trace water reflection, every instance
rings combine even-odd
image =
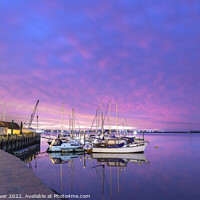
[[[127,167],[128,163],[138,163],[138,165],[142,165],[140,164],[144,163],[148,164],[149,162],[144,154],[145,153],[131,154],[106,154],[94,153],[91,155],[92,159],[97,161],[96,165],[91,168],[94,169],[95,169],[97,174],[98,178],[102,177],[102,195],[104,195],[104,193],[105,187],[104,189],[105,183],[105,169],[107,166],[110,170],[109,171],[110,181],[109,186],[110,184],[110,195],[112,198],[112,192],[113,194],[112,187],[112,168],[117,168],[117,190],[119,194],[120,190],[120,176],[122,171],[124,170],[125,173],[125,168]]]
[[[110,167],[126,167],[129,162],[132,163],[138,163],[140,166],[143,163],[149,163],[149,162],[144,154],[145,153],[131,154],[99,154],[95,153],[97,154],[92,154],[92,158],[97,160],[97,161],[105,164]]]
[[[88,166],[88,170],[94,170],[96,174],[96,178],[101,182],[102,191],[102,195],[104,195],[105,191],[105,182],[108,186],[109,184],[110,192],[110,196],[112,196],[113,190],[113,186],[112,169],[115,168],[117,169],[117,188],[118,194],[120,191],[120,180],[123,170],[125,173],[125,169],[129,163],[139,164],[137,165],[139,166],[143,164],[141,163],[149,165],[148,164],[150,163],[144,154],[145,153],[131,154],[106,154],[94,153],[90,155],[86,154],[79,152],[81,153],[48,153],[49,157],[50,158],[53,165],[60,165],[60,190],[58,191],[57,192],[55,188],[51,188],[53,189],[58,193],[65,193],[68,191],[63,191],[63,187],[65,180],[65,176],[63,176],[63,170],[64,166],[68,165],[68,169],[70,170],[71,177],[70,190],[73,191],[73,185],[74,167],[75,169],[77,163],[73,161],[78,159],[83,162],[83,169],[85,169],[87,165],[87,162],[91,163]],[[107,182],[108,177],[106,177],[106,170],[109,169],[109,183]]]
[[[14,152],[14,155],[21,159],[23,161],[27,164],[28,164],[28,167],[31,168],[32,168],[32,161],[34,161],[34,166],[36,169],[37,165],[37,154],[39,154],[40,150],[40,144],[37,144],[33,145],[29,147],[19,150]]]
[[[53,164],[63,164],[67,163],[72,160],[79,157],[80,155],[84,155],[83,154],[82,152],[78,153],[49,153],[49,156]]]
[[[109,167],[126,167],[128,163],[138,163],[138,165],[141,165],[143,163],[149,164],[150,162],[146,157],[144,153],[128,154],[108,154],[94,153],[90,155],[79,152],[81,153],[48,153],[49,156],[53,164],[64,164],[68,163],[74,159],[80,157],[80,160],[82,160],[82,155],[84,161],[93,159],[94,160],[98,163],[100,163]]]
[[[200,193],[199,187],[200,179],[200,161],[199,157],[200,143],[200,134],[193,134],[188,137],[188,134],[152,134],[145,137],[150,141],[145,151],[145,154],[110,154],[94,154],[90,155],[64,154],[47,154],[45,152],[48,146],[46,140],[41,140],[41,151],[45,153],[37,154],[31,162],[32,166],[37,162],[37,168],[31,167],[34,173],[49,187],[61,194],[87,194],[92,195],[90,199],[99,200],[109,200],[134,199],[140,199],[169,200],[173,199],[180,200],[194,200],[199,199]]]

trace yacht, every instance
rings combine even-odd
[[[84,150],[83,145],[82,145],[75,140],[65,141],[59,138],[57,138],[53,140],[47,150],[47,152],[84,152]]]
[[[112,138],[99,140],[99,142],[94,144],[89,148],[87,150],[88,153],[142,153],[144,152],[147,145],[147,142],[143,141],[145,140],[138,142],[140,141],[134,141],[134,138],[124,137],[122,138]]]

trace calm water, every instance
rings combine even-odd
[[[35,159],[28,163],[27,166],[32,167],[33,172],[47,185],[54,190],[61,194],[90,194],[90,199],[99,200],[105,199],[106,200],[112,199],[114,200],[123,199],[127,200],[132,199],[138,200],[143,199],[166,200],[200,200],[200,134],[152,134],[145,137],[150,141],[147,147],[144,155],[126,155],[116,158],[116,156],[108,158],[93,158],[89,155],[82,156],[78,155],[73,156],[56,154],[56,155],[41,154]],[[48,146],[45,139],[41,141],[41,152],[44,152]]]

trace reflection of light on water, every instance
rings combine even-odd
[[[61,161],[54,165],[49,155],[47,154],[35,155],[39,162],[37,169],[37,175],[34,166],[34,160],[31,161],[34,173],[46,183],[50,187],[59,192],[61,191],[60,163],[62,166],[62,193],[67,194],[72,190],[76,193],[86,193],[91,195],[91,199],[121,200],[123,195],[125,196],[124,200],[127,200],[134,196],[137,199],[146,199],[150,197],[154,197],[155,184],[157,188],[156,195],[158,195],[158,199],[166,199],[165,193],[163,193],[163,188],[166,188],[169,196],[173,198],[174,194],[192,195],[192,199],[197,199],[198,189],[198,177],[200,162],[198,153],[200,140],[200,134],[190,134],[193,143],[191,144],[187,134],[165,134],[147,133],[146,135],[151,142],[147,147],[144,154],[106,154],[78,155],[57,153],[53,156]],[[43,142],[42,138],[41,147],[45,151],[48,146],[47,142]],[[150,189],[142,193],[137,191],[144,191],[144,185]],[[192,176],[188,176],[184,169],[187,168]],[[160,151],[156,151],[155,146],[158,145]],[[133,134],[140,134],[136,130]],[[160,184],[161,181],[165,182],[165,185]],[[187,160],[185,159],[185,155],[187,155]],[[195,165],[191,165],[191,163],[195,163]],[[187,190],[183,189],[187,186]]]
[[[134,135],[137,135],[137,131],[134,131]]]

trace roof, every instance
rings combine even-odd
[[[0,127],[8,127],[6,128],[11,129],[12,125],[12,122],[10,122],[0,121]],[[19,125],[17,123],[13,123],[13,129],[20,129]]]
[[[5,126],[1,124],[0,123],[0,127],[4,127],[5,129]]]

